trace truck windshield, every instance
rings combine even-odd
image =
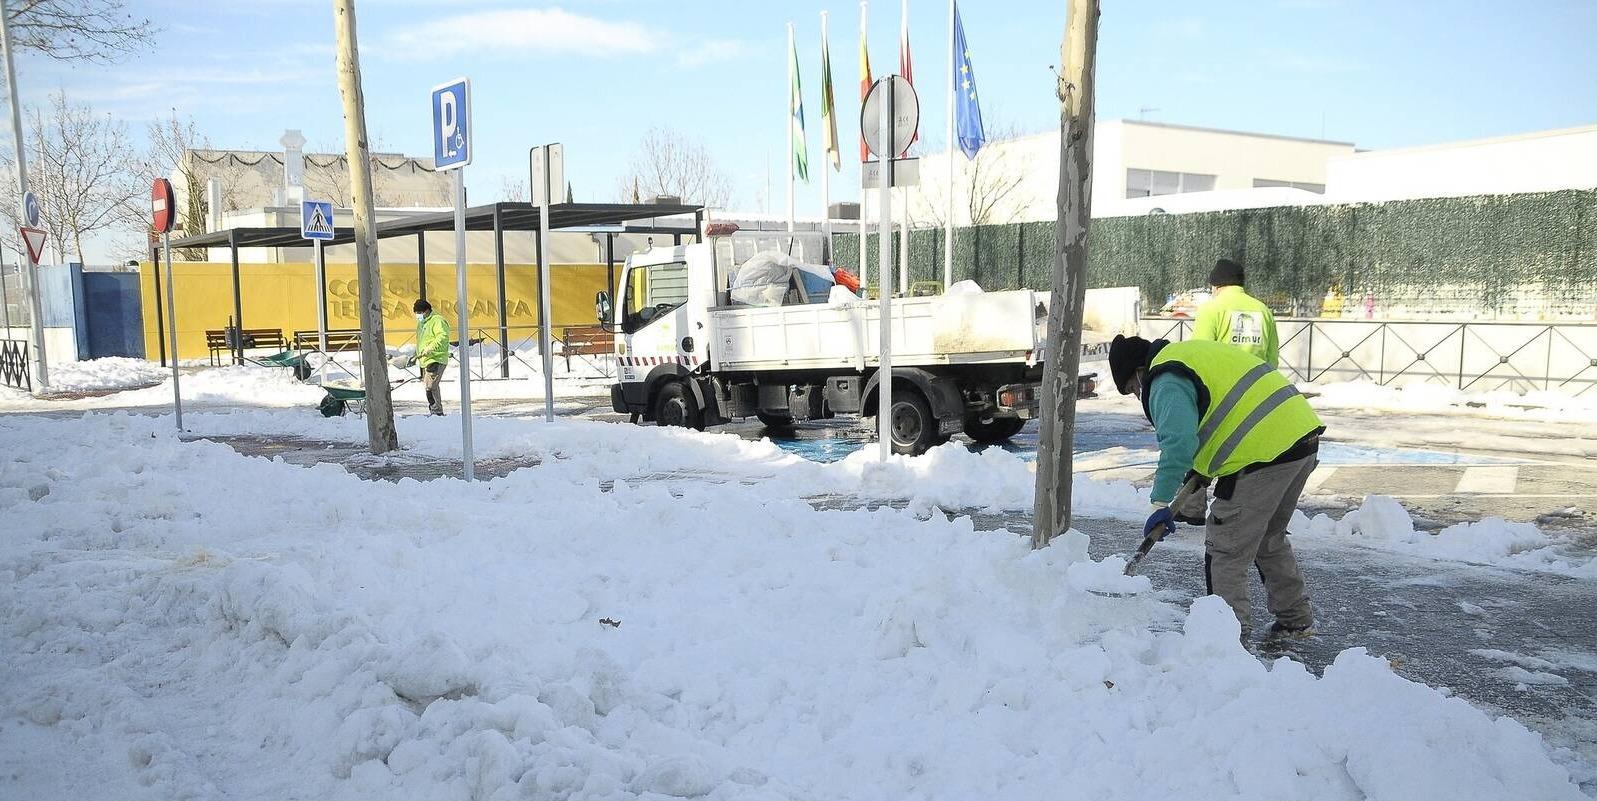
[[[633,267],[627,272],[626,285],[626,294],[622,320],[623,330],[628,333],[638,330],[664,314],[682,305],[688,299],[688,266],[682,262],[668,263]]]

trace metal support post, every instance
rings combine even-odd
[[[419,284],[419,297],[423,300],[427,300],[426,257],[426,233],[422,232],[417,234],[417,257]]]
[[[546,422],[552,422],[554,418],[554,398],[552,339],[551,265],[549,255],[549,218],[552,193],[558,189],[550,184],[552,164],[551,153],[552,147],[545,145],[541,150],[543,161],[542,173],[544,186],[539,205],[539,227],[537,240],[539,271],[539,326],[541,361],[544,380]]]
[[[893,149],[895,142],[894,117],[896,84],[889,76],[887,86],[887,101],[880,106],[880,143],[878,155],[881,165],[878,195],[879,211],[879,251],[878,255],[879,285],[879,323],[878,414],[877,418],[880,459],[885,463],[892,454],[892,419],[891,302],[893,294],[893,270],[892,255],[893,239],[891,205],[891,189],[893,182]]]
[[[183,428],[179,365],[180,360],[177,337],[177,326],[175,318],[175,281],[170,253],[170,233],[165,231],[162,235],[162,253],[164,257],[166,272],[166,330],[170,338],[170,347],[174,402],[174,412],[177,429],[181,432]],[[159,265],[154,272],[159,276]]]
[[[509,378],[509,367],[508,352],[510,345],[508,338],[507,311],[507,285],[505,267],[502,218],[499,205],[495,204],[493,212],[493,225],[494,247],[498,300],[500,359],[500,372],[502,378]]]
[[[459,344],[459,373],[462,433],[463,478],[469,482],[474,480],[473,441],[471,411],[469,353],[469,321],[470,303],[468,292],[466,253],[465,193],[463,177],[464,168],[453,169],[453,177],[455,224],[455,255],[457,283]]]
[[[230,229],[228,234],[230,253],[234,300],[234,322],[236,337],[235,341],[234,358],[235,364],[244,365],[245,340],[242,313],[241,286],[238,247],[236,229]]]
[[[162,293],[161,268],[161,252],[165,247],[166,238],[163,234],[163,249],[151,248],[152,263],[152,271],[156,318],[159,360],[162,367],[167,366],[167,354]],[[176,356],[174,351],[174,361]]]
[[[327,305],[325,259],[323,240],[316,238],[313,242],[315,281],[317,285],[318,300],[317,307],[318,335],[318,344],[322,357],[318,370],[319,374],[318,383],[325,383],[327,363],[330,357],[327,340]]]

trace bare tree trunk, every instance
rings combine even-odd
[[[375,455],[398,448],[387,374],[386,349],[384,339],[382,298],[370,159],[358,54],[354,0],[333,0],[337,46],[337,67],[344,114],[347,158],[354,197],[353,208],[361,332],[361,358],[368,411],[367,422],[370,449]]]
[[[1068,0],[1068,22],[1061,52],[1063,71],[1057,88],[1061,104],[1061,150],[1056,235],[1041,404],[1041,424],[1034,507],[1033,548],[1041,548],[1070,528],[1075,413],[1086,281],[1087,239],[1090,217],[1095,52],[1099,12],[1097,0]]]

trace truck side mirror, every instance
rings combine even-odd
[[[600,324],[608,324],[611,320],[613,309],[611,300],[607,291],[602,290],[597,292],[595,297],[596,315]]]

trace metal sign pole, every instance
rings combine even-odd
[[[467,482],[474,481],[473,443],[471,409],[469,352],[469,316],[470,306],[467,283],[465,203],[465,191],[463,177],[464,167],[454,169],[455,253],[457,280],[459,347],[459,376],[461,395],[463,476]]]
[[[554,420],[554,397],[552,339],[551,267],[549,253],[549,215],[551,194],[555,189],[550,182],[553,164],[551,158],[552,144],[542,147],[543,175],[544,188],[540,199],[539,232],[538,244],[539,252],[539,328],[541,359],[544,381],[546,423]]]
[[[183,428],[176,321],[175,322],[174,281],[173,266],[170,254],[170,232],[162,232],[162,257],[165,262],[166,280],[165,292],[166,296],[166,327],[169,340],[172,372],[174,399],[174,412],[177,429],[181,432]]]
[[[878,189],[879,217],[879,251],[878,258],[880,346],[878,380],[878,435],[881,461],[886,462],[892,453],[892,422],[891,301],[893,293],[893,271],[891,255],[893,241],[891,212],[892,160],[894,144],[895,86],[891,76],[887,76],[886,102],[881,104],[880,117],[880,144],[877,155],[881,165]]]
[[[318,288],[317,301],[318,335],[318,344],[322,357],[318,369],[318,384],[325,384],[326,369],[329,358],[327,339],[327,324],[325,258],[323,239],[313,239],[315,279]]]

